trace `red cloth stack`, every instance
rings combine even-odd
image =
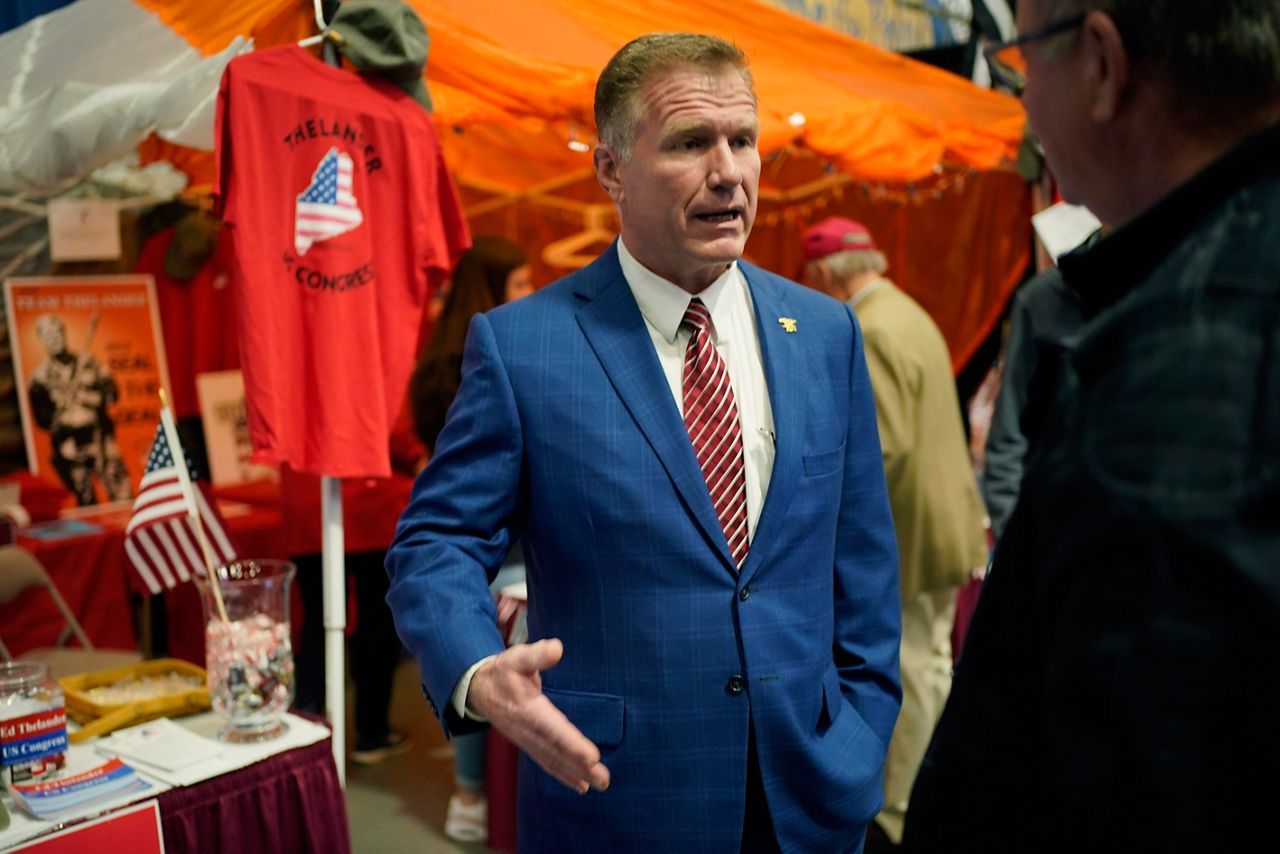
[[[47,521],[58,518],[60,510],[66,505],[70,495],[69,491],[60,485],[49,482],[27,471],[19,471],[0,478],[0,483],[19,483],[19,502],[30,516],[33,523]]]

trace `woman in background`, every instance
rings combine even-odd
[[[481,236],[474,239],[472,248],[462,255],[455,269],[444,306],[434,325],[426,351],[415,367],[410,382],[409,395],[416,433],[427,449],[428,455],[434,451],[435,443],[460,384],[462,359],[466,337],[472,316],[532,293],[530,269],[525,253],[515,244],[498,237]]]
[[[461,365],[467,332],[473,316],[532,293],[530,269],[526,255],[518,246],[499,237],[475,237],[472,248],[462,255],[453,274],[452,284],[424,355],[416,365],[409,386],[409,400],[417,435],[431,455],[461,381]],[[450,799],[444,830],[449,838],[465,842],[487,842],[488,806],[485,790],[486,734],[482,732],[454,737],[456,790]],[[524,581],[525,571],[521,548],[517,541],[490,587],[496,592],[506,586]]]

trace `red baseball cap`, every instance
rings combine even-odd
[[[804,256],[806,261],[816,260],[838,252],[851,251],[878,251],[868,230],[863,224],[841,217],[830,217],[809,228],[803,235]]]

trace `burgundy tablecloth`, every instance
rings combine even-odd
[[[315,744],[291,750],[234,772],[191,786],[169,790],[158,797],[166,853],[177,854],[204,852],[233,852],[239,854],[279,854],[283,852],[313,852],[317,854],[349,854],[351,846],[345,802],[337,774],[329,739]]]

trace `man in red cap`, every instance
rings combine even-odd
[[[970,463],[948,348],[936,325],[920,305],[883,276],[888,264],[864,224],[833,216],[810,228],[804,235],[804,284],[851,305],[861,326],[875,403],[888,490],[900,554],[900,584],[903,613],[900,661],[904,697],[901,712],[891,740],[885,776],[885,803],[869,834],[867,851],[889,850],[901,840],[910,788],[950,689],[952,663],[950,637],[954,620],[956,589],[987,560],[983,507]]]

